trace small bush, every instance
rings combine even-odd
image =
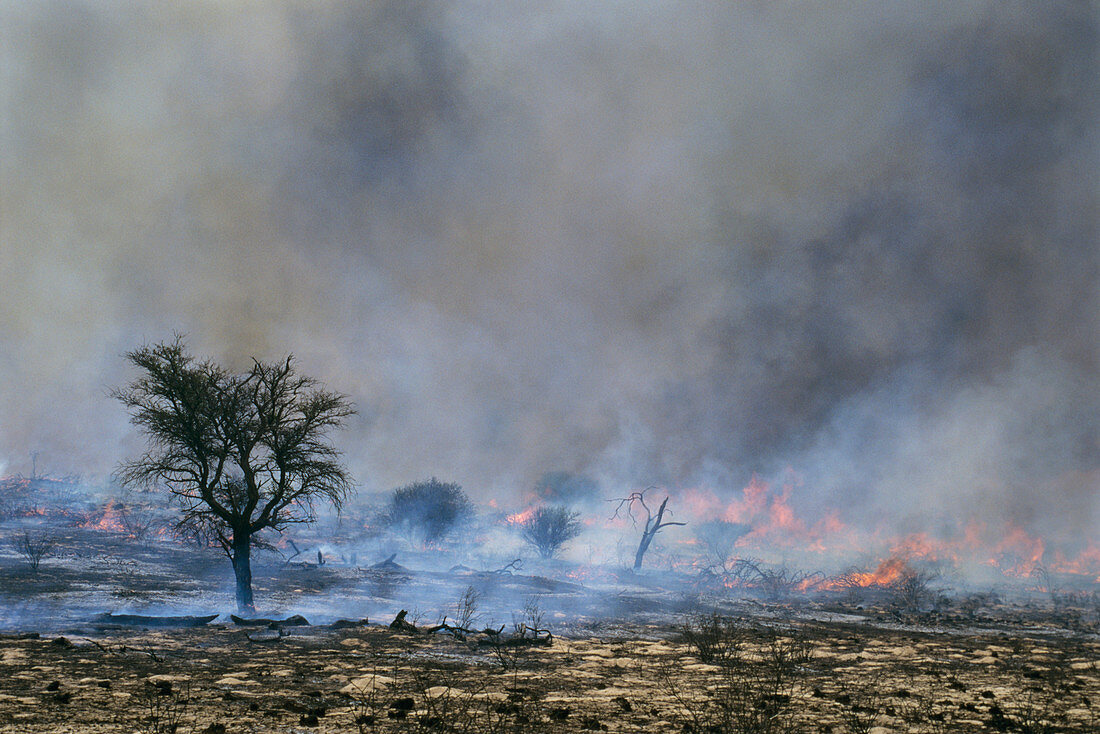
[[[474,514],[474,508],[469,498],[458,484],[441,482],[433,476],[431,479],[410,484],[394,490],[387,514],[388,520],[395,529],[418,541],[429,544],[440,541],[459,525],[470,520]]]
[[[532,546],[543,558],[551,558],[559,552],[566,543],[581,534],[583,528],[578,520],[579,513],[570,511],[566,506],[538,507],[530,517],[521,523],[521,536],[525,542]]]

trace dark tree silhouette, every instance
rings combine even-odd
[[[250,553],[258,532],[266,529],[280,531],[290,524],[313,522],[315,501],[327,502],[339,509],[352,486],[337,450],[328,442],[328,431],[341,426],[355,412],[345,396],[322,388],[315,379],[297,374],[292,356],[276,364],[254,360],[251,370],[237,375],[210,361],[196,361],[178,336],[173,342],[144,347],[125,355],[143,374],[114,395],[130,410],[132,422],[146,432],[149,449],[139,458],[122,464],[117,475],[125,486],[166,487],[180,507],[181,516],[176,525],[179,532],[216,541],[230,558],[235,572],[237,606],[242,611],[253,612]]]
[[[552,558],[566,543],[579,535],[582,531],[582,527],[578,519],[580,515],[576,512],[571,512],[566,506],[546,506],[535,509],[531,515],[521,523],[521,537],[544,558]]]
[[[387,518],[394,528],[423,543],[433,543],[441,540],[457,526],[473,517],[474,513],[473,504],[458,483],[445,483],[433,477],[428,480],[420,481],[395,489],[389,503]]]
[[[654,516],[645,499],[645,493],[654,488],[650,487],[644,490],[632,492],[628,497],[617,498],[609,501],[618,502],[613,518],[618,517],[620,512],[625,509],[633,522],[637,524],[635,513],[638,507],[645,511],[645,521],[642,534],[636,554],[633,568],[636,572],[641,568],[644,555],[649,548],[656,534],[666,526],[683,526],[687,523],[666,521],[664,517],[669,499],[667,495]]]
[[[590,499],[597,496],[599,489],[598,483],[593,479],[585,475],[562,471],[554,471],[543,474],[535,484],[535,494],[544,501],[562,504],[569,504]]]

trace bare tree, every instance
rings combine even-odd
[[[125,355],[144,374],[113,394],[131,411],[131,421],[146,432],[149,446],[144,456],[120,465],[118,479],[127,487],[165,486],[179,506],[181,515],[175,526],[178,533],[215,540],[231,559],[235,574],[238,610],[253,612],[250,552],[261,530],[281,531],[290,524],[313,522],[315,501],[327,502],[339,509],[351,488],[350,478],[327,434],[340,426],[355,412],[345,396],[322,388],[315,379],[297,374],[292,356],[279,363],[254,362],[249,372],[234,374],[211,361],[198,361],[188,353],[180,336],[172,342],[144,347]]]
[[[521,525],[521,538],[539,553],[541,557],[548,559],[557,554],[566,543],[579,535],[583,529],[579,521],[579,513],[570,511],[566,506],[538,507]]]
[[[638,519],[635,512],[645,511],[645,522],[638,548],[635,555],[634,570],[640,570],[644,555],[649,548],[656,534],[662,529],[668,526],[685,526],[684,522],[664,521],[664,517],[669,499],[668,495],[660,505],[655,516],[645,500],[645,493],[655,487],[649,487],[644,490],[632,492],[629,496],[610,500],[618,503],[612,518],[617,518],[624,509],[636,526]]]

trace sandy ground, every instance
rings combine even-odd
[[[897,731],[902,732],[1097,731],[1100,709],[1100,643],[1093,637],[996,632],[969,635],[897,630],[848,623],[763,624],[742,618],[735,635],[741,647],[728,658],[704,662],[678,627],[613,624],[556,637],[551,646],[510,649],[455,639],[447,634],[401,635],[384,626],[284,628],[281,632],[219,624],[200,629],[108,630],[96,634],[0,640],[0,724],[14,732],[262,732],[457,731],[739,731],[735,728],[709,728],[737,715],[744,698],[779,696],[774,727],[748,731]],[[788,664],[772,656],[777,645],[799,651]]]
[[[178,545],[76,533],[35,573],[11,553],[0,559],[0,732],[119,732],[180,733],[437,731],[442,732],[1068,732],[1100,732],[1100,643],[1095,596],[1078,595],[1066,605],[971,594],[942,599],[931,609],[903,614],[882,598],[793,598],[780,601],[742,600],[699,588],[693,580],[662,573],[635,575],[610,572],[578,584],[575,578],[443,568],[381,574],[359,566],[257,564],[257,601],[270,617],[304,613],[314,625],[275,628],[237,626],[225,614],[201,628],[147,628],[90,622],[99,613],[223,613],[232,608],[225,559]],[[504,629],[503,636],[400,633],[388,625],[401,607],[422,627],[454,614],[463,589],[477,590],[480,624]],[[535,616],[553,635],[552,645],[509,645],[509,636]],[[357,621],[349,626],[331,625],[338,616]]]

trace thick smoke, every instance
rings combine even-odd
[[[919,524],[965,511],[1018,520],[1051,533],[1094,532],[1100,458],[1100,278],[1097,247],[1098,15],[1091,2],[774,5],[770,3],[439,3],[389,2],[218,4],[182,7],[60,2],[5,4],[0,12],[0,171],[0,462],[16,472],[37,449],[42,471],[105,473],[140,443],[106,392],[128,378],[122,352],[184,331],[195,351],[234,363],[295,352],[306,370],[351,395],[361,414],[339,440],[363,486],[380,490],[432,475],[461,483],[476,499],[520,497],[548,471],[584,472],[608,489],[659,484],[737,490],[753,472],[798,471],[806,507],[842,507],[849,518]]]

